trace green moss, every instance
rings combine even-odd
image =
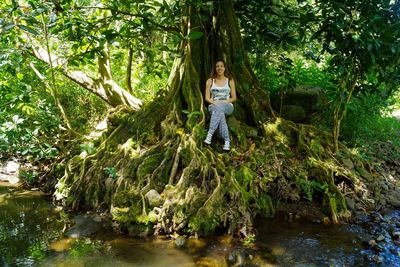
[[[255,199],[256,207],[258,210],[258,212],[261,216],[266,217],[270,217],[274,215],[275,213],[275,209],[274,205],[270,196],[266,194],[261,193],[257,195],[255,195]]]
[[[336,192],[334,193],[330,192],[326,192],[323,201],[324,206],[328,208],[333,221],[336,223],[338,222],[339,218],[346,217],[350,216],[350,214],[348,210],[347,211],[346,203],[344,198],[340,192]]]
[[[184,167],[188,166],[192,158],[192,153],[189,148],[186,147],[181,150],[181,163],[182,167]]]
[[[158,220],[158,216],[152,211],[147,214],[143,209],[143,198],[137,191],[133,190],[127,190],[119,192],[115,196],[113,206],[111,213],[114,219],[120,224],[123,229],[127,229],[130,235],[140,235],[140,236],[149,234],[152,232],[153,224]]]
[[[317,157],[321,157],[324,156],[325,151],[323,147],[318,139],[312,139],[310,143],[310,152]]]
[[[142,197],[137,191],[133,190],[127,191],[129,190],[125,190],[119,192],[115,194],[113,204],[113,208],[111,209],[111,213],[114,219],[121,223],[126,224],[134,223],[139,222],[139,216],[141,216],[143,211],[142,206],[143,205],[142,201]]]
[[[263,128],[265,136],[272,139],[273,140],[278,144],[282,144],[286,146],[291,146],[297,144],[299,135],[299,131],[294,123],[289,121],[284,120],[278,117],[275,121],[269,122],[263,124]]]
[[[194,233],[194,232],[206,235],[209,233],[213,232],[221,223],[221,219],[216,216],[209,217],[208,214],[206,214],[202,212],[200,212],[200,213],[193,217],[191,217],[188,225],[190,230],[190,232]]]
[[[324,193],[328,191],[328,184],[325,182],[320,182],[315,180],[311,180],[306,176],[297,176],[295,180],[297,186],[301,189],[304,194],[306,199],[312,202],[315,191]]]
[[[214,192],[212,196],[204,203],[204,205],[197,210],[193,209],[191,213],[195,214],[188,217],[189,221],[188,226],[191,232],[195,232],[205,234],[207,234],[213,231],[219,226],[221,226],[226,219],[227,214],[226,211],[228,207],[226,202],[221,191],[219,191],[216,193]],[[186,212],[186,217],[188,214]],[[220,186],[223,188],[224,186]]]
[[[325,195],[324,202],[323,201],[324,206],[325,206],[329,209],[329,213],[330,211],[332,217],[334,218],[337,216],[338,212],[336,198],[335,194],[333,194],[329,192],[328,191]]]
[[[161,151],[160,153],[156,153],[151,155],[144,159],[137,169],[136,174],[137,180],[141,181],[146,174],[152,174],[153,172],[159,165],[163,159],[163,154]]]
[[[185,204],[183,205],[179,205],[175,207],[175,210],[173,215],[173,219],[174,223],[178,225],[179,224],[183,222],[187,219],[188,215],[190,215],[189,208]]]
[[[148,236],[152,234],[154,232],[153,227],[151,224],[131,224],[124,227],[129,231],[129,235],[134,236],[140,236],[140,237],[144,236]]]
[[[148,222],[155,223],[156,223],[158,219],[158,216],[154,211],[150,211],[147,216],[147,218]]]
[[[133,111],[130,107],[122,105],[120,105],[114,109],[114,111],[109,114],[108,120],[111,125],[120,125],[126,123],[128,119],[131,115]]]
[[[250,164],[245,164],[240,167],[239,171],[236,172],[235,177],[239,184],[246,188],[248,188],[256,175],[248,166]]]

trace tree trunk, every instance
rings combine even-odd
[[[333,137],[333,141],[335,149],[335,153],[339,153],[339,139],[342,121],[345,115],[353,93],[356,87],[359,78],[360,72],[360,68],[355,67],[356,65],[353,60],[351,67],[346,76],[340,84],[341,89],[342,91],[340,95],[339,100],[334,109],[333,114],[333,128],[332,133]],[[342,99],[342,95],[346,94],[345,99]]]
[[[168,83],[169,90],[160,94],[153,102],[134,114],[122,107],[114,111],[109,117],[110,129],[95,143],[99,143],[94,154],[82,153],[71,158],[65,167],[65,173],[58,182],[55,197],[76,209],[100,207],[109,208],[114,218],[124,227],[144,231],[155,228],[156,232],[171,233],[182,231],[194,233],[206,233],[218,227],[225,227],[230,232],[237,232],[243,238],[253,234],[253,217],[258,216],[270,216],[274,214],[277,201],[296,201],[307,188],[300,185],[313,181],[327,187],[323,195],[333,219],[348,215],[344,199],[336,186],[337,178],[353,186],[357,177],[331,158],[334,148],[331,135],[309,126],[299,126],[281,119],[276,119],[267,95],[253,73],[245,52],[237,20],[231,0],[213,1],[212,12],[206,7],[187,6],[181,21],[182,30],[188,37],[191,31],[203,31],[203,37],[194,40],[186,39],[180,45],[181,56],[175,60]],[[233,119],[229,121],[233,146],[231,152],[224,154],[218,143],[208,148],[203,143],[207,126],[207,114],[203,96],[204,86],[214,60],[223,57],[236,83],[238,97]],[[116,175],[109,170],[116,169]]]
[[[128,52],[127,67],[125,79],[125,85],[127,89],[127,90],[131,95],[133,92],[133,90],[131,82],[132,63],[133,59],[133,51],[132,47],[129,47]]]
[[[53,54],[48,53],[48,51],[26,35],[24,37],[32,43],[32,55],[41,61],[55,68],[59,69],[64,76],[78,84],[92,93],[98,96],[113,107],[120,105],[126,105],[135,110],[139,110],[142,104],[141,100],[137,99],[117,84],[112,78],[108,52],[106,48],[103,52],[103,56],[99,58],[98,62],[99,64],[99,79],[94,79],[90,77],[83,72],[69,69],[67,60],[61,58]]]

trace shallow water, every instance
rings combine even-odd
[[[63,224],[59,218],[58,214],[50,205],[40,193],[36,192],[29,193],[20,191],[16,191],[12,188],[0,187],[0,266],[29,266],[34,264],[37,260],[46,256],[46,249],[51,241],[60,237]]]
[[[37,192],[23,192],[10,188],[0,187],[0,266],[166,266],[400,266],[400,251],[398,245],[390,242],[382,243],[383,248],[379,252],[367,243],[374,236],[373,229],[380,229],[379,225],[372,226],[346,224],[335,226],[328,226],[297,221],[293,222],[266,219],[256,221],[258,234],[256,242],[246,246],[228,236],[212,236],[200,239],[188,238],[183,246],[178,247],[173,239],[143,239],[118,236],[107,228],[88,238],[66,238],[63,233],[65,221],[61,213],[56,210],[44,196]]]
[[[264,226],[259,228],[259,232],[258,243],[265,245],[271,249],[277,264],[286,266],[290,265],[297,266],[369,266],[371,259],[365,257],[371,253],[362,244],[363,240],[368,240],[369,236],[366,230],[354,225],[325,226],[321,224],[316,224],[297,222],[286,222],[276,223],[276,221],[266,221]]]

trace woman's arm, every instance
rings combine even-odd
[[[236,91],[235,87],[235,83],[233,79],[230,79],[229,81],[229,85],[231,90],[230,94],[230,98],[227,101],[228,103],[232,103],[236,101],[237,99]]]
[[[209,79],[208,79],[206,83],[205,94],[205,98],[206,102],[210,103],[211,104],[215,103],[214,102],[211,98],[211,89],[210,91],[212,84],[211,78]]]

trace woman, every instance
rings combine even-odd
[[[237,100],[234,80],[230,76],[226,68],[225,62],[222,59],[215,62],[212,70],[211,77],[206,81],[205,100],[210,104],[208,108],[211,114],[210,124],[207,136],[204,142],[207,144],[211,144],[213,133],[219,128],[221,135],[224,140],[223,150],[228,151],[230,150],[230,143],[229,132],[225,116],[233,113],[233,102]]]

